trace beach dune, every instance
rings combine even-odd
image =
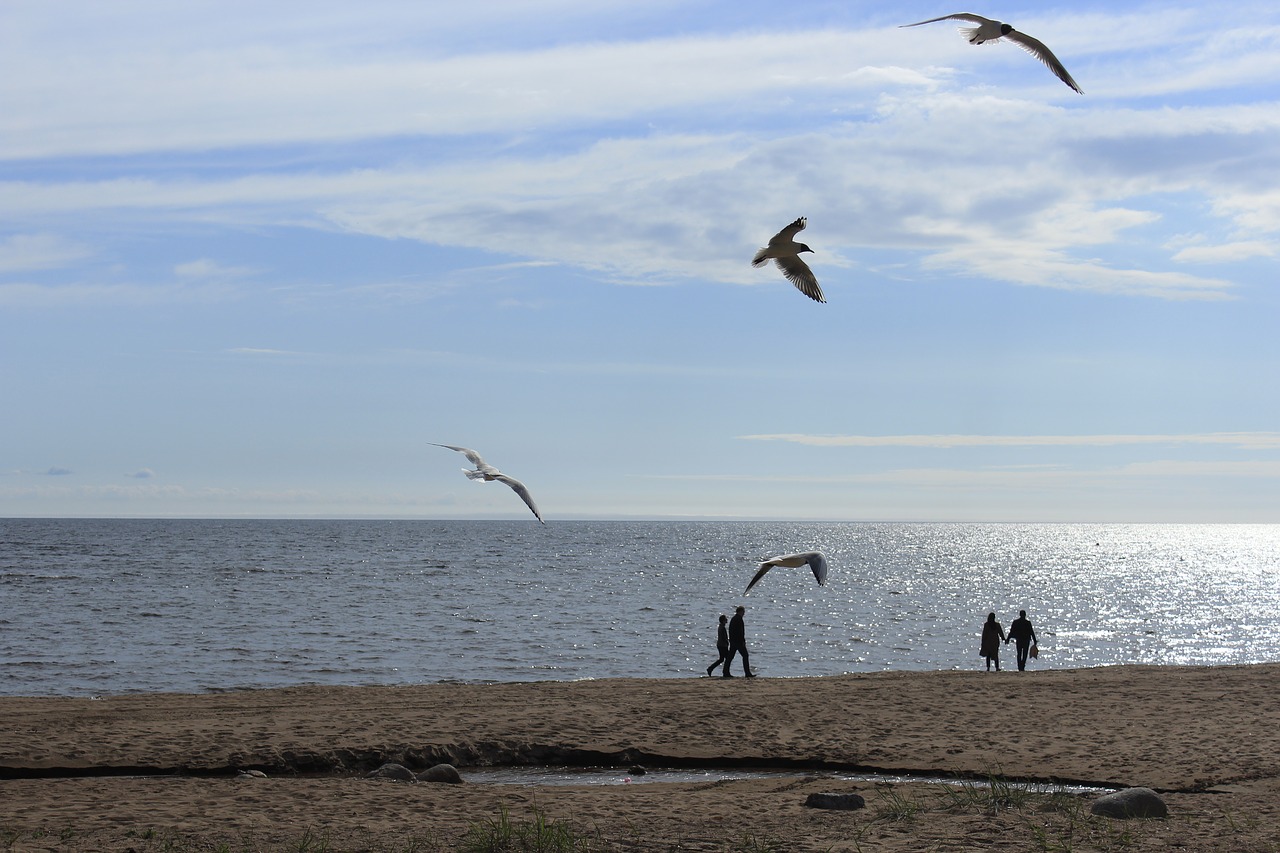
[[[1280,842],[1275,819],[1280,801],[1280,715],[1274,699],[1280,664],[1195,668],[1130,666],[1057,671],[884,673],[796,679],[626,679],[481,685],[443,684],[395,687],[310,687],[200,694],[153,694],[82,698],[0,698],[0,828],[15,850],[146,849],[138,840],[175,836],[190,842],[286,849],[304,833],[323,832],[329,849],[392,849],[409,836],[425,839],[417,849],[447,849],[473,825],[506,809],[514,818],[534,809],[598,835],[599,849],[721,850],[743,836],[787,850],[859,849],[854,840],[872,850],[934,849],[984,832],[994,846],[1021,848],[1029,828],[1026,809],[958,810],[938,798],[936,783],[896,783],[892,799],[886,786],[810,774],[835,770],[1003,778],[1104,787],[1148,786],[1170,802],[1170,820],[1145,823],[1137,849],[1166,849],[1175,837],[1199,839],[1200,849],[1243,849]],[[388,760],[419,770],[441,761],[463,768],[495,764],[551,764],[746,767],[787,770],[787,776],[719,782],[597,786],[403,785],[365,780],[360,774]],[[852,790],[867,796],[868,809],[838,814],[803,808],[807,792]],[[884,804],[904,797],[917,803],[908,835],[895,830],[902,812]],[[240,779],[237,769],[265,770],[267,779]],[[1049,814],[1046,826],[1079,817]]]

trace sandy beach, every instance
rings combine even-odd
[[[478,826],[506,815],[513,824],[540,818],[572,828],[583,849],[700,851],[827,850],[1275,850],[1280,844],[1280,711],[1274,698],[1280,663],[1237,667],[1111,667],[1063,671],[887,673],[806,679],[697,678],[388,687],[314,687],[202,694],[157,694],[78,698],[0,698],[0,836],[7,850],[455,850]],[[787,771],[781,776],[701,782],[572,785],[397,783],[363,778],[365,771],[395,761],[416,771],[443,761],[467,769],[508,763],[612,766],[756,768]],[[1167,820],[1123,821],[1089,816],[1094,791],[997,797],[1005,786],[841,780],[836,770],[943,775],[962,780],[1010,779],[1076,786],[1154,788],[1170,807]],[[833,812],[804,806],[809,792],[854,792],[866,797],[866,809]],[[245,778],[237,770],[264,771],[266,778]]]

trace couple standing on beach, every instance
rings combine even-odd
[[[1005,644],[1013,640],[1016,645],[1018,671],[1024,671],[1027,660],[1038,641],[1033,626],[1022,609],[1019,616],[1011,625],[1007,637],[994,612],[989,613],[987,620],[983,627],[981,638],[980,653],[986,660],[986,667],[989,672],[993,662],[996,670],[1000,671],[999,658],[999,648],[1002,640]]]
[[[745,640],[744,607],[738,606],[731,621],[724,614],[720,615],[717,636],[718,659],[707,668],[707,676],[712,675],[715,667],[723,665],[723,677],[733,677],[730,672],[730,664],[736,653],[741,655],[745,677],[755,677],[750,669],[748,653]]]

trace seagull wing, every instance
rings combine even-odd
[[[514,478],[507,475],[498,473],[493,476],[494,480],[508,485],[525,503],[541,523],[545,523],[529,491],[525,485]]]
[[[776,259],[776,264],[782,271],[785,277],[798,289],[808,297],[820,303],[826,303],[824,295],[813,272],[803,259],[797,256],[785,256]]]
[[[794,240],[795,235],[806,227],[807,223],[807,217],[799,217],[794,221],[776,234],[769,242],[770,247],[789,244]]]
[[[1040,40],[1014,29],[1007,34],[1005,38],[1015,43],[1034,56],[1050,69],[1056,76],[1072,89],[1080,94],[1084,94],[1082,90],[1062,64],[1050,50]]]
[[[464,447],[432,443],[433,445],[442,447],[462,453],[472,464],[476,466],[476,472],[470,473],[491,474],[497,474],[498,470],[484,461],[482,457],[474,450]]]
[[[975,23],[980,25],[986,23],[996,23],[992,20],[972,13],[956,13],[944,16],[923,21],[900,26],[899,28],[908,27],[912,27],[930,23],[948,20],[960,20]]]
[[[744,591],[744,595],[750,592],[753,586],[757,584],[770,570],[776,564],[772,561],[765,561],[760,564],[758,570],[749,583]]]
[[[819,585],[824,587],[828,573],[828,565],[825,556],[819,552],[814,552],[809,555],[808,563]]]
[[[824,555],[820,552],[801,552],[772,557],[760,563],[758,571],[751,580],[746,589],[744,595],[775,566],[794,568],[808,565],[812,571],[816,580],[820,586],[824,586],[828,575],[828,564]]]

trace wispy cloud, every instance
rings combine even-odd
[[[859,435],[761,434],[738,436],[743,440],[778,441],[825,447],[909,447],[943,449],[978,447],[1052,446],[1057,447],[1101,447],[1135,445],[1222,445],[1251,450],[1280,450],[1280,432],[1222,432],[1198,434],[1038,435],[1034,436],[966,435],[947,434],[933,435],[891,435],[881,436]]]
[[[1274,244],[1254,240],[1252,241],[1241,241],[1216,245],[1201,245],[1189,246],[1178,251],[1171,257],[1175,262],[1197,263],[1219,263],[1240,261],[1258,257],[1273,257],[1280,249]]]
[[[310,357],[317,354],[305,352],[272,348],[258,347],[234,347],[224,351],[232,355],[254,356],[270,358],[283,357]]]
[[[0,285],[0,307],[35,309],[83,308],[113,305],[154,305],[180,303],[204,303],[220,301],[234,297],[234,293],[220,284],[206,283],[159,285],[147,285],[127,283],[96,283],[38,284],[26,282]]]
[[[456,55],[321,52],[297,42],[172,53],[150,41],[138,47],[147,53],[130,61],[53,63],[34,46],[11,61],[29,70],[28,85],[12,93],[25,123],[23,131],[0,135],[0,158],[75,156],[416,135],[487,133],[603,121],[717,105],[730,98],[795,99],[836,92],[865,97],[888,85],[924,85],[924,75],[903,68],[902,53],[913,50],[909,39],[895,46],[878,30],[811,30],[575,41],[554,46]],[[113,95],[128,90],[137,108],[121,115]],[[150,73],[153,62],[164,62],[165,74]]]
[[[49,234],[17,234],[0,241],[0,274],[6,273],[58,268],[66,266],[87,256],[89,252],[87,247],[58,236]]]
[[[214,279],[237,278],[252,274],[253,270],[246,267],[225,266],[211,259],[204,258],[176,265],[174,269],[175,275],[182,279]]]
[[[925,487],[959,487],[998,486],[1012,488],[1027,488],[1069,483],[1080,484],[1149,478],[1225,478],[1280,479],[1280,460],[1248,462],[1160,460],[1156,461],[1103,467],[1078,467],[1062,465],[955,467],[900,467],[882,471],[848,474],[788,474],[782,475],[727,473],[644,474],[632,475],[639,479],[703,482],[805,484],[821,485],[858,484],[886,484]]]
[[[252,32],[227,25],[237,14],[206,3],[123,5],[114,17],[97,19],[107,37],[84,39],[37,6],[10,15],[11,41],[3,97],[10,107],[0,121],[0,157],[72,156],[413,135],[488,133],[614,120],[680,110],[721,108],[726,102],[802,104],[806,98],[839,96],[845,108],[887,87],[972,86],[991,76],[977,69],[1017,69],[1000,82],[1064,101],[1074,96],[1047,76],[1031,74],[1026,56],[1013,49],[974,51],[943,24],[934,30],[898,31],[900,19],[884,11],[860,27],[841,26],[848,18],[834,15],[827,26],[744,27],[731,32],[699,30],[695,16],[669,2],[572,4],[561,1],[516,8],[511,4],[486,3],[459,20],[416,14],[411,5],[382,3],[361,15],[283,4],[273,10],[254,9]],[[1163,93],[1273,81],[1277,68],[1275,27],[1224,26],[1213,10],[1176,7],[1020,20],[1018,25],[1050,28],[1059,54],[1097,68],[1098,92]],[[590,27],[620,12],[660,24],[674,6],[689,23],[680,35],[650,35],[637,28]],[[547,9],[571,8],[572,28]],[[1235,7],[1232,20],[1265,17]],[[1176,48],[1182,59],[1171,71],[1167,56]],[[476,32],[485,33],[481,52],[474,49]],[[117,108],[124,92],[132,109]],[[1205,39],[1206,19],[1216,25]]]

